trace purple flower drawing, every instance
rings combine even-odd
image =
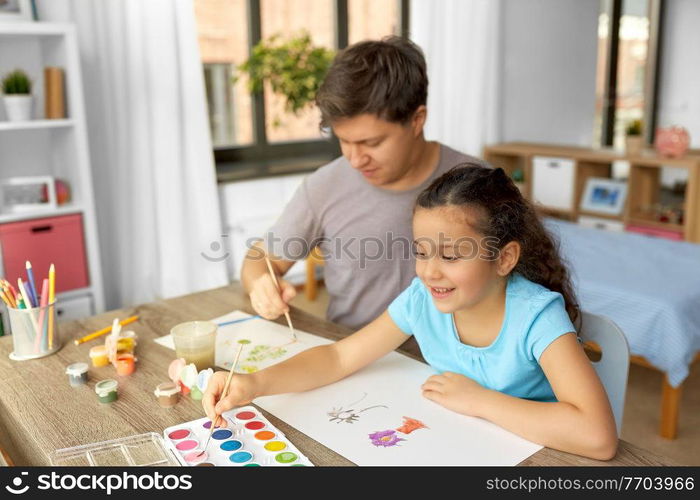
[[[376,446],[380,446],[385,447],[396,446],[400,441],[404,441],[404,439],[397,436],[395,430],[386,430],[384,431],[379,431],[368,435],[372,443]]]

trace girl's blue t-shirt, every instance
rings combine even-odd
[[[484,387],[517,397],[539,401],[557,401],[554,393],[539,363],[540,356],[553,341],[562,335],[576,331],[566,311],[562,295],[516,274],[509,277],[506,288],[506,300],[504,320],[498,336],[488,347],[476,347],[462,344],[450,313],[441,313],[435,306],[428,290],[417,277],[389,306],[388,313],[397,326],[408,335],[414,335],[427,362],[440,373],[448,371],[464,375],[474,380]]]

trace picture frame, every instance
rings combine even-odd
[[[57,209],[57,196],[56,192],[55,179],[50,176],[33,176],[29,177],[17,177],[4,179],[0,181],[0,213],[23,213],[53,210]]]
[[[628,186],[626,181],[603,178],[591,177],[586,180],[584,192],[580,204],[580,210],[588,212],[618,216],[622,215],[626,201]]]
[[[0,23],[9,22],[30,22],[35,20],[34,9],[34,4],[33,0],[0,0]]]

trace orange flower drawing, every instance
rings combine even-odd
[[[425,424],[418,420],[403,416],[404,422],[402,426],[396,429],[399,433],[400,432],[404,434],[409,434],[414,431],[423,428],[429,428]]]

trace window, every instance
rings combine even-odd
[[[647,142],[652,143],[656,117],[656,90],[657,70],[660,50],[659,43],[662,4],[661,0],[602,0],[598,31],[598,62],[596,84],[596,111],[594,136],[602,146],[612,146],[618,149],[623,148],[627,123],[635,119],[641,119],[644,125],[644,135]]]
[[[211,132],[219,178],[231,178],[279,173],[297,168],[314,168],[341,154],[337,141],[323,138],[319,129],[320,113],[315,107],[296,115],[284,111],[283,99],[266,88],[262,95],[250,95],[245,77],[234,83],[236,67],[248,58],[251,48],[261,40],[276,34],[291,36],[305,30],[310,33],[315,44],[337,49],[364,39],[378,39],[391,34],[406,35],[408,24],[408,0],[194,0],[200,51],[204,69]]]

